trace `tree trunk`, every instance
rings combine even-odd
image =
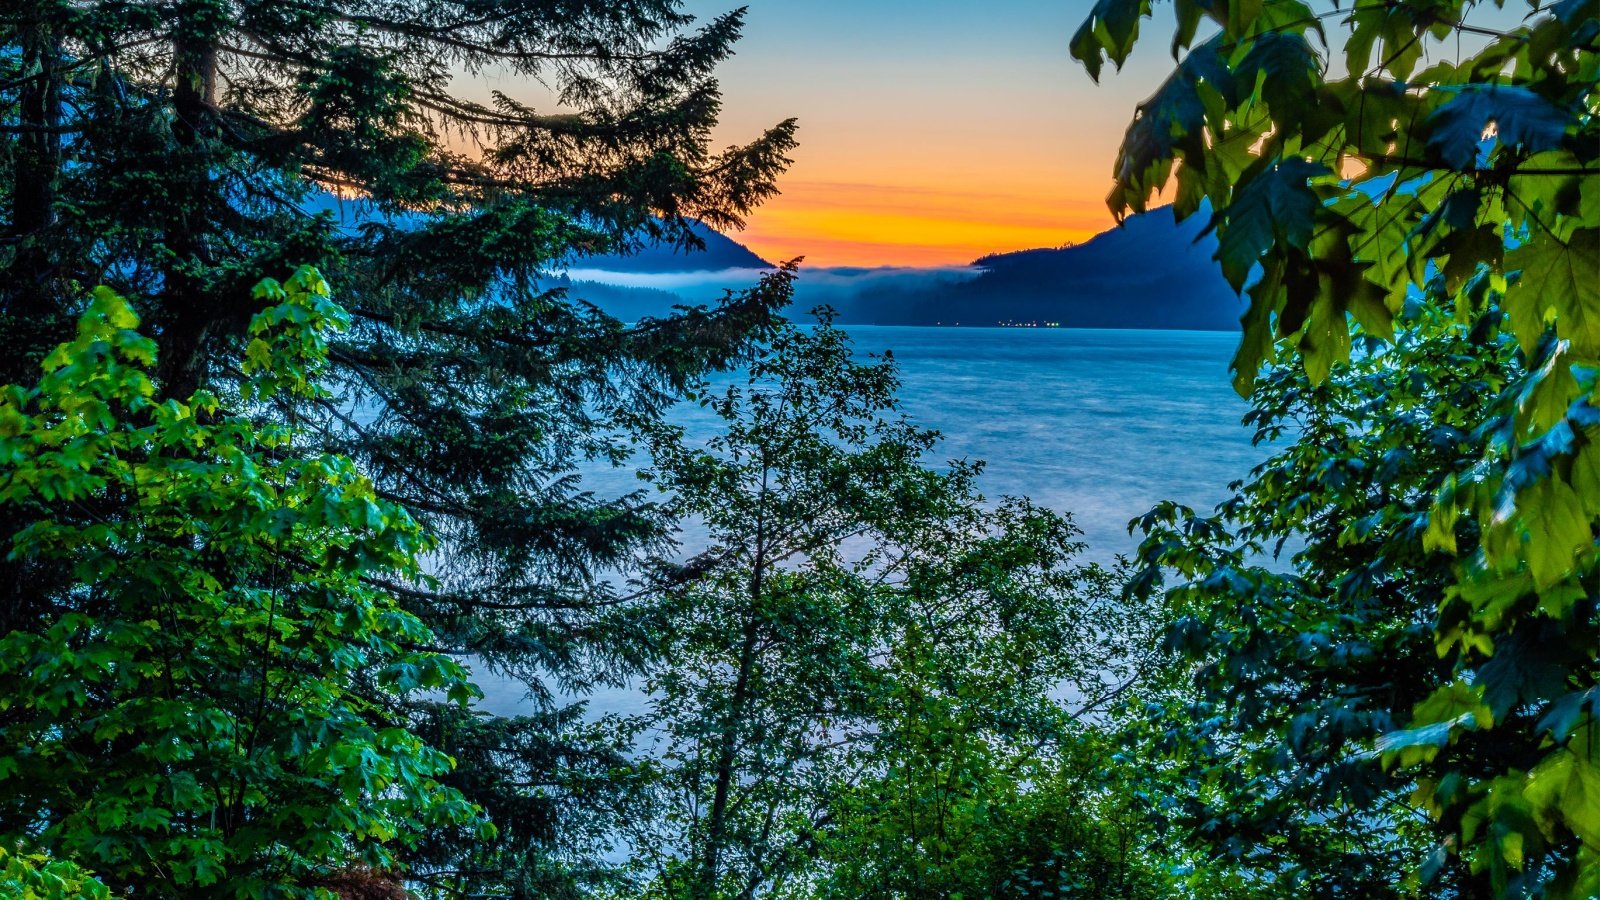
[[[225,13],[215,2],[200,0],[186,4],[180,12],[174,42],[174,147],[169,213],[165,228],[165,245],[172,255],[163,272],[161,353],[159,374],[165,395],[185,399],[204,382],[204,346],[216,314],[211,305],[218,299],[208,297],[206,273],[215,263],[208,251],[206,238],[218,199],[215,195],[212,150],[214,140],[217,75],[217,43]]]
[[[750,586],[750,604],[746,617],[736,677],[721,735],[715,770],[715,783],[707,833],[707,841],[697,893],[700,898],[713,897],[720,869],[722,845],[726,839],[728,803],[736,760],[737,736],[749,697],[751,676],[754,668],[756,646],[759,635],[760,599],[762,595],[766,553],[765,540],[765,516],[758,514]],[[762,493],[766,492],[766,476],[763,472]]]
[[[14,148],[11,220],[16,249],[0,291],[0,328],[6,336],[9,351],[0,357],[0,384],[34,385],[40,373],[39,363],[54,345],[69,335],[59,287],[51,233],[56,220],[56,195],[62,162],[61,42],[58,32],[46,23],[36,22],[23,27],[18,35],[24,81],[18,89],[18,133]],[[10,557],[8,553],[16,533],[32,524],[26,518],[11,515],[0,528],[0,634],[29,624],[64,580],[63,569]]]
[[[18,134],[15,143],[11,219],[17,249],[9,267],[4,312],[12,350],[0,367],[0,383],[29,383],[37,373],[37,364],[60,338],[61,299],[58,295],[58,264],[53,251],[51,233],[56,220],[56,197],[62,162],[61,48],[59,34],[46,23],[33,23],[19,34],[23,80],[18,93]]]
[[[720,853],[726,838],[728,805],[736,759],[738,730],[744,715],[744,707],[749,695],[749,683],[753,668],[758,629],[756,617],[752,615],[746,623],[737,674],[728,713],[722,730],[715,769],[715,784],[708,826],[707,843],[697,895],[705,899],[713,896],[720,868]]]

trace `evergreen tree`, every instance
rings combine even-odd
[[[620,456],[609,429],[616,411],[655,415],[690,377],[733,359],[789,297],[786,272],[712,307],[626,326],[542,283],[541,275],[575,257],[657,240],[693,245],[692,221],[730,227],[771,192],[793,140],[787,121],[747,144],[714,153],[708,139],[720,108],[712,68],[729,54],[742,24],[736,11],[694,28],[676,0],[185,0],[175,3],[44,0],[7,4],[0,25],[0,191],[4,191],[0,330],[8,337],[0,381],[30,382],[41,357],[67,334],[87,285],[106,283],[134,300],[164,350],[154,381],[161,396],[186,398],[198,387],[224,388],[241,378],[231,361],[261,303],[250,290],[264,276],[300,263],[317,263],[340,288],[353,322],[330,346],[329,398],[298,402],[293,415],[318,447],[352,457],[385,498],[409,508],[441,542],[429,564],[438,586],[386,585],[433,628],[440,648],[524,681],[535,699],[551,702],[550,680],[581,688],[597,670],[613,674],[631,663],[626,643],[606,637],[607,569],[627,565],[666,525],[648,503],[585,494],[572,473],[586,459]],[[518,767],[565,766],[563,751],[529,757],[527,746],[549,739],[546,715],[490,722],[470,716],[439,724],[421,707],[414,714],[457,751],[506,767],[507,777],[459,781],[484,804],[560,809],[530,786],[555,776]],[[61,601],[70,579],[50,561],[15,559],[0,565],[4,623],[28,627]],[[494,886],[536,862],[553,826],[504,829],[496,861],[461,877]],[[473,74],[508,74],[549,89],[544,99],[474,92]],[[446,871],[484,845],[432,846],[427,864]],[[341,223],[325,211],[333,202],[354,205],[358,224]]]

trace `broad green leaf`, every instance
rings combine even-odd
[[[1206,115],[1205,90],[1230,106],[1234,95],[1234,77],[1217,54],[1218,39],[1214,38],[1191,51],[1177,69],[1147,102],[1142,104],[1125,137],[1116,168],[1117,185],[1108,202],[1115,214],[1130,208],[1142,212],[1151,193],[1165,186],[1174,159],[1182,156],[1193,173],[1185,177],[1204,176],[1208,162],[1203,156]]]
[[[1226,277],[1236,290],[1242,290],[1250,272],[1269,248],[1278,247],[1304,249],[1311,237],[1321,202],[1308,183],[1310,179],[1328,174],[1328,167],[1297,158],[1276,161],[1240,186],[1231,203],[1215,214],[1221,222],[1216,256]]]
[[[1251,40],[1249,50],[1235,68],[1242,85],[1257,91],[1267,104],[1275,124],[1282,130],[1288,131],[1298,127],[1315,109],[1316,88],[1320,81],[1321,62],[1303,34],[1267,31]]]
[[[1547,323],[1553,323],[1559,336],[1571,341],[1575,353],[1592,358],[1600,355],[1600,227],[1578,229],[1564,242],[1549,234],[1535,234],[1525,243],[1507,252],[1505,265],[1507,269],[1521,271],[1524,276],[1509,288],[1505,299],[1524,348],[1531,348]]]
[[[1556,585],[1573,575],[1580,552],[1593,546],[1595,538],[1582,502],[1573,489],[1560,479],[1548,478],[1537,482],[1517,496],[1517,514],[1528,533],[1525,551],[1537,587],[1542,589]]]
[[[1575,117],[1523,86],[1489,84],[1461,86],[1453,97],[1430,116],[1431,133],[1428,139],[1428,147],[1440,155],[1448,166],[1458,171],[1474,169],[1489,127],[1494,126],[1494,141],[1532,154],[1556,148]]]
[[[1072,56],[1082,62],[1093,78],[1098,81],[1103,62],[1108,58],[1120,69],[1137,40],[1141,18],[1151,15],[1150,0],[1096,0],[1093,10],[1071,39],[1070,49]]]
[[[1529,772],[1525,795],[1541,819],[1547,822],[1560,822],[1589,847],[1600,847],[1600,759],[1596,759],[1591,743],[1580,734],[1572,739],[1571,743],[1546,757]]]
[[[1249,397],[1262,364],[1273,359],[1275,340],[1272,318],[1276,311],[1282,289],[1282,268],[1278,263],[1268,266],[1260,279],[1248,289],[1248,305],[1241,318],[1243,333],[1231,366],[1235,390],[1242,396]]]

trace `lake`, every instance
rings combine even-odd
[[[1227,483],[1243,476],[1266,455],[1251,444],[1251,431],[1239,423],[1248,406],[1233,390],[1227,367],[1239,337],[1235,333],[1125,330],[852,326],[849,330],[862,351],[890,350],[903,369],[903,406],[916,421],[944,433],[943,455],[987,460],[982,487],[987,496],[1019,495],[1073,516],[1084,532],[1093,558],[1105,560],[1136,547],[1127,523],[1164,498],[1207,509],[1225,498]]]
[[[1239,420],[1248,407],[1233,391],[1227,366],[1239,337],[1236,333],[1135,330],[1090,330],[1043,328],[973,328],[852,325],[847,328],[860,353],[890,351],[902,370],[902,407],[918,424],[939,430],[945,437],[932,462],[961,457],[987,461],[981,487],[986,497],[1025,496],[1058,511],[1071,513],[1084,534],[1090,559],[1106,561],[1137,548],[1127,524],[1163,498],[1208,510],[1227,496],[1227,485],[1266,457]],[[485,708],[507,713],[522,702],[519,686],[485,682]],[[598,494],[626,490],[640,485],[626,472],[607,472],[589,476]],[[620,710],[636,706],[638,697],[627,692],[605,692],[592,698],[594,708]],[[715,425],[714,417],[695,405],[679,413],[691,437]]]

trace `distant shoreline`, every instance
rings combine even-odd
[[[844,328],[864,326],[875,327],[892,327],[1013,330],[1019,331],[1148,331],[1214,334],[1238,333],[1239,328],[1182,328],[1159,326],[1117,325],[1075,325],[1063,323],[1049,326],[1042,325],[1036,326],[996,323],[989,324],[977,323],[907,322],[878,322],[854,321],[841,319],[834,322]]]

